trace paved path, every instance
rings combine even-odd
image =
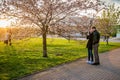
[[[113,42],[120,42],[120,38],[112,38],[108,41]]]
[[[77,61],[72,62],[72,63],[65,64],[57,67],[52,68],[46,71],[38,73],[25,77],[19,80],[120,80],[120,49],[117,49],[109,52],[103,53],[105,54],[100,54],[100,57],[101,65],[98,66],[86,64],[86,59],[81,59]]]

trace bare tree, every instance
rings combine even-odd
[[[43,57],[47,57],[48,56],[47,53],[47,48],[46,35],[48,31],[48,28],[55,25],[56,24],[63,20],[67,17],[75,15],[78,15],[74,13],[78,13],[78,9],[79,11],[81,10],[89,8],[96,8],[97,2],[101,1],[99,0],[90,1],[86,0],[3,0],[3,2],[1,6],[2,6],[0,10],[1,11],[5,14],[9,16],[12,16],[17,17],[23,20],[28,20],[32,23],[36,25],[40,28],[42,32],[43,44]]]
[[[86,16],[82,16],[82,17],[71,18],[71,22],[74,23],[75,27],[76,25],[76,32],[80,33],[81,35],[82,33],[82,36],[86,34],[87,33],[89,29],[88,29],[90,26],[90,20],[92,19]]]

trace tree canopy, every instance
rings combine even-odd
[[[70,17],[71,16],[79,16],[79,12],[83,10],[92,9],[96,11],[98,11],[101,4],[101,1],[99,0],[68,0],[2,0],[0,4],[1,8],[0,7],[1,15],[8,16],[11,18],[14,17],[18,18],[24,24],[29,23],[30,25],[34,25],[39,27],[40,28],[42,32],[43,42],[43,57],[47,57],[47,47],[46,36],[49,29],[49,28],[53,28],[61,26],[63,26],[62,24],[66,18]],[[64,28],[66,28],[65,25]]]

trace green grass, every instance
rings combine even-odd
[[[82,58],[87,56],[86,41],[71,41],[70,44],[67,40],[63,39],[49,39],[47,40],[48,46],[48,58],[43,58],[42,55],[42,39],[37,38],[33,38],[28,40],[24,40],[14,41],[14,42],[12,46],[7,46],[1,42],[0,43],[0,80],[8,80],[20,77],[25,75],[30,74],[34,72],[44,70],[49,68],[55,66],[68,62],[81,58]],[[99,49],[99,51],[100,53],[114,49],[120,47],[120,43],[110,43],[110,45],[108,46],[104,45],[107,43],[101,42]],[[59,54],[61,55],[57,56],[55,56]]]

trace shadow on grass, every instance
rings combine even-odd
[[[51,47],[67,47],[71,45],[57,45],[49,44],[46,46]]]
[[[43,65],[40,67],[46,67],[46,65],[52,65],[50,66],[54,65],[53,66],[60,63],[64,61],[66,59],[58,58],[48,58],[50,57],[46,58],[42,58],[42,57],[37,59],[33,58],[29,58],[31,57],[27,58],[24,58],[25,65],[26,64],[36,64],[40,65],[38,64]]]
[[[56,66],[63,63],[64,61],[64,59],[58,58],[48,58],[50,57],[46,58],[40,58],[36,59],[28,57],[29,58],[24,58],[24,66],[20,68],[19,67],[19,71],[23,71],[23,74],[21,75],[14,76],[15,79],[15,77],[19,78],[24,77],[24,74],[26,76],[40,72],[51,68],[52,67]],[[23,70],[24,68],[24,72]],[[19,72],[18,73],[19,75]]]
[[[0,63],[0,80],[9,80],[15,77],[18,77],[15,75],[20,75],[24,73],[25,71],[25,69],[27,69],[22,62],[22,60],[18,58],[18,56],[16,50],[14,46],[5,46],[4,48],[4,52],[6,55],[1,58]]]

